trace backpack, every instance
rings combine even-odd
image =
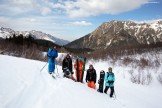
[[[111,74],[113,78],[114,77],[114,73],[107,72],[107,79]]]

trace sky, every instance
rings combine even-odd
[[[59,38],[66,40],[72,41],[81,37],[93,31],[104,22],[108,22],[114,20],[122,20],[127,21],[127,20],[143,22],[152,21],[162,19],[162,0],[0,0],[0,27],[5,27],[10,28],[16,31],[29,31],[34,30],[41,31]]]

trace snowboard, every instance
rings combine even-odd
[[[101,70],[103,71],[100,71],[100,77],[98,81],[99,87],[98,92],[103,93],[104,85],[104,83],[105,71]]]
[[[76,61],[76,65],[77,65],[76,69],[77,77],[77,82],[79,82],[79,76],[80,78],[79,71],[79,61],[77,57]]]
[[[85,70],[86,58],[84,58],[84,63],[82,73],[82,77],[81,82],[83,83],[84,72]]]

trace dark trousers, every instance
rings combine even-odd
[[[113,96],[114,90],[114,86],[111,87],[107,86],[106,85],[104,92],[105,94],[106,92],[106,95],[109,88],[111,89],[110,96],[111,98]]]

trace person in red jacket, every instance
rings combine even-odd
[[[96,84],[95,86],[96,80],[96,76],[97,78],[96,71],[93,66],[94,65],[90,65],[88,70],[87,71],[86,78],[86,82],[89,82],[87,83],[88,87],[95,89],[96,89]]]
[[[74,67],[76,70],[76,79],[78,82],[82,82],[82,72],[84,63],[82,59],[83,58],[79,58],[78,60],[77,58],[75,65],[74,63]]]

